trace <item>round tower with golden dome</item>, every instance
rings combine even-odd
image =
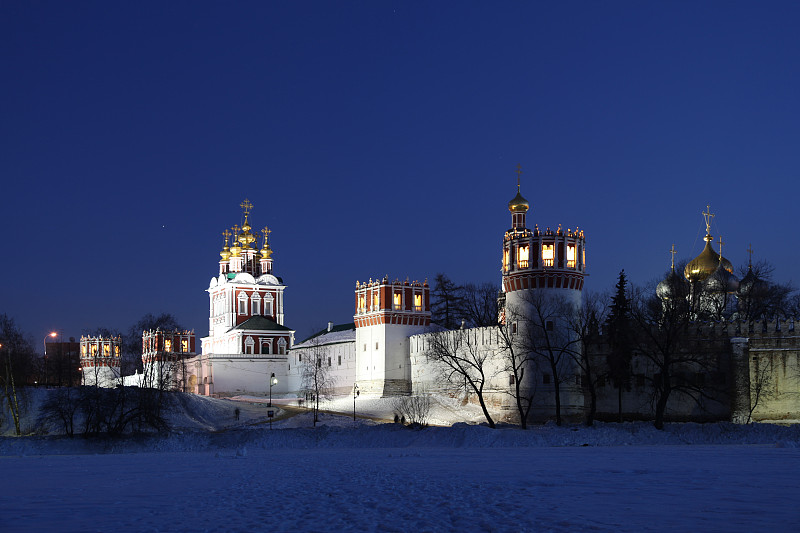
[[[503,246],[502,267],[503,291],[505,295],[505,305],[506,309],[527,299],[532,291],[562,296],[574,304],[580,304],[585,272],[585,240],[584,231],[577,229],[563,229],[560,224],[555,231],[548,227],[542,231],[536,224],[532,230],[526,227],[526,217],[531,205],[521,194],[520,180],[521,168],[517,166],[517,195],[507,204],[512,217],[512,226],[505,233]]]

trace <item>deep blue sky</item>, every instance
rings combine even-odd
[[[637,284],[654,280],[669,267],[669,246],[675,242],[679,259],[690,259],[702,250],[702,210],[708,202],[717,215],[713,232],[727,242],[723,252],[736,266],[747,262],[746,247],[752,242],[756,258],[773,262],[779,281],[797,280],[796,207],[800,194],[800,8],[795,2],[366,2],[3,2],[0,6],[0,151],[3,278],[0,308],[37,339],[54,327],[70,337],[99,326],[125,330],[146,312],[170,312],[202,337],[208,333],[208,280],[217,273],[222,230],[242,221],[239,205],[246,196],[254,203],[253,227],[271,226],[276,272],[286,283],[286,322],[301,338],[327,323],[352,321],[354,281],[385,275],[422,280],[443,271],[457,282],[499,281],[502,235],[511,222],[506,203],[515,195],[515,165],[523,165],[522,192],[532,204],[528,225],[581,227],[587,234],[588,290],[610,290],[622,267]]]

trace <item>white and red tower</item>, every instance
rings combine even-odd
[[[533,230],[526,227],[526,216],[530,206],[520,191],[519,175],[521,171],[518,166],[517,195],[509,202],[508,207],[512,215],[512,227],[505,232],[503,248],[502,277],[506,309],[522,306],[524,302],[530,299],[533,292],[562,298],[576,305],[580,304],[585,272],[585,240],[583,230],[562,229],[561,225],[554,231],[548,228],[542,232],[536,224]]]
[[[411,367],[409,353],[409,336],[424,332],[430,325],[431,313],[428,282],[389,281],[387,276],[382,279],[363,283],[356,282],[355,296],[356,356],[356,382],[362,394],[385,396],[411,393]]]
[[[195,356],[195,336],[194,331],[163,331],[157,329],[142,332],[142,358],[144,369],[141,386],[187,392],[193,392],[190,382],[186,361]]]
[[[121,359],[120,355],[121,337],[102,337],[82,336],[80,340],[80,360],[84,385],[110,388],[115,386],[120,376]]]
[[[220,256],[218,276],[211,279],[208,290],[210,302],[209,315],[209,336],[202,339],[202,354],[196,368],[196,392],[201,394],[254,392],[262,393],[268,390],[271,373],[275,373],[279,383],[272,392],[285,392],[287,354],[294,341],[294,331],[284,325],[284,307],[283,294],[286,287],[280,278],[273,274],[272,250],[269,244],[270,231],[266,226],[261,233],[252,230],[248,217],[253,205],[246,199],[241,205],[243,212],[243,223],[223,232],[225,240]],[[229,247],[230,236],[234,239]]]

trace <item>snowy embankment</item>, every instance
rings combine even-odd
[[[558,427],[553,424],[535,425],[526,430],[504,424],[493,430],[482,424],[456,422],[461,415],[471,420],[480,420],[470,408],[459,411],[449,399],[437,401],[432,410],[432,417],[439,422],[455,422],[452,426],[412,429],[396,424],[380,423],[371,418],[352,419],[352,415],[320,413],[320,422],[314,428],[311,414],[286,405],[269,408],[261,398],[240,397],[237,401],[213,399],[194,395],[182,395],[180,403],[169,416],[173,431],[168,434],[146,434],[107,439],[68,438],[56,435],[32,435],[21,438],[0,438],[0,455],[169,452],[210,451],[242,448],[257,449],[302,448],[500,448],[588,446],[679,445],[766,445],[791,448],[800,448],[800,425],[782,426],[767,424],[738,425],[729,423],[699,424],[667,424],[664,431],[657,430],[649,423],[598,423],[592,427],[573,425]],[[360,408],[359,416],[387,419],[392,418],[392,402],[384,399],[364,399],[356,406]],[[39,391],[29,397],[28,415],[23,421],[23,428],[33,429],[37,406],[46,392]],[[344,410],[349,404],[340,400],[324,406],[330,409]],[[2,428],[4,435],[12,435],[7,416]],[[267,410],[272,410],[275,417],[270,425]]]

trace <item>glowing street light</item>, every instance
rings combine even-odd
[[[47,363],[48,361],[46,349],[46,341],[47,337],[55,338],[57,336],[57,332],[53,331],[53,332],[47,334],[43,339],[44,355],[45,373],[45,377],[44,381],[45,385],[46,386],[48,382],[47,377]]]
[[[272,396],[272,387],[278,383],[278,379],[276,377],[274,373],[272,373],[271,376],[270,380],[269,399],[268,407],[272,407],[272,402],[271,404]]]

